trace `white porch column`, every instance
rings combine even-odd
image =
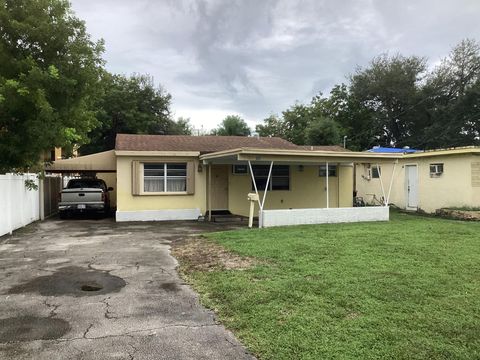
[[[327,161],[326,166],[326,207],[329,208],[329,164]]]
[[[386,196],[384,187],[382,177],[380,168],[378,164],[378,162],[376,165],[377,171],[379,175],[379,178],[381,186],[383,197],[384,206],[387,206],[386,201]]]
[[[398,163],[398,160],[395,160],[392,172],[389,188],[386,200],[386,204],[384,205],[388,206],[390,199],[391,192],[393,184],[396,167]]]
[[[212,192],[211,179],[212,165],[210,162],[208,165],[208,204],[207,208],[208,214],[208,220],[211,221],[212,217],[212,204],[211,206],[212,200]]]
[[[273,165],[273,160],[270,165],[269,172],[267,179],[267,181],[265,187],[264,194],[262,202],[262,206],[261,207],[263,211],[263,209],[266,198],[267,191],[269,187],[269,184],[271,180],[271,177]]]
[[[265,186],[263,197],[262,201],[260,201],[258,190],[253,170],[250,159],[248,162],[251,176],[254,186],[255,192],[258,198],[259,210],[259,228],[263,227],[262,226],[262,213],[264,205],[266,198],[266,196],[271,178],[272,171],[273,165],[273,161],[271,161],[269,172]]]

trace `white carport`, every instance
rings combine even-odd
[[[83,156],[67,159],[57,160],[46,166],[45,171],[49,173],[60,173],[64,174],[71,173],[116,173],[116,159],[114,150],[107,151]]]
[[[45,173],[62,174],[62,184],[65,186],[64,182],[70,178],[74,177],[83,176],[96,177],[105,181],[108,187],[115,188],[111,193],[111,202],[113,207],[115,207],[117,195],[116,190],[117,186],[116,181],[116,174],[117,170],[115,150],[111,150],[102,152],[68,159],[57,160],[45,166]]]

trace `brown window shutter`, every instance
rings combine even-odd
[[[189,161],[191,162],[187,162],[187,179],[186,186],[187,194],[194,194],[195,192],[195,162],[193,161]]]
[[[139,161],[132,161],[132,194],[135,195],[140,195],[140,170],[141,166]]]

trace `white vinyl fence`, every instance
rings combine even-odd
[[[40,196],[38,190],[29,190],[25,185],[25,180],[32,180],[39,187],[38,175],[32,174],[26,174],[20,175],[10,174],[0,175],[0,236],[10,233],[14,230],[22,227],[34,221],[39,220],[40,216]]]

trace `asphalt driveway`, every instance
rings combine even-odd
[[[119,224],[110,219],[98,220],[51,220],[31,225],[15,233],[12,237],[0,238],[0,358],[7,359],[253,359],[230,332],[216,322],[214,314],[201,306],[196,295],[179,277],[175,269],[177,264],[169,252],[169,243],[177,238],[219,229],[215,225],[194,222],[138,223]]]

